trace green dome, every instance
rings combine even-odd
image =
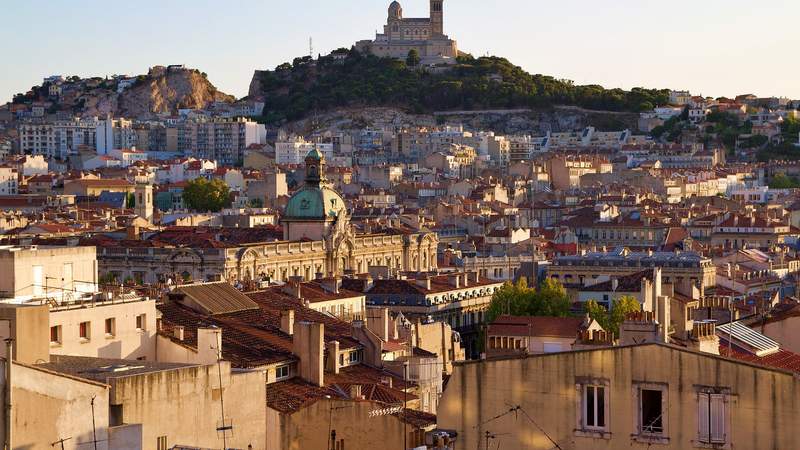
[[[285,218],[310,219],[317,219],[334,218],[338,216],[339,212],[345,209],[345,204],[341,196],[335,191],[329,187],[323,185],[319,187],[310,185],[306,185],[294,194],[288,202],[285,211]]]
[[[323,159],[323,156],[321,152],[315,147],[307,153],[306,158],[306,160],[311,159],[313,159],[318,161]]]

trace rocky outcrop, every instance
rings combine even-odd
[[[197,71],[185,69],[148,75],[143,79],[138,79],[135,84],[120,94],[118,100],[117,114],[126,117],[140,117],[149,113],[174,113],[179,109],[187,108],[192,109],[202,109],[214,102],[235,102],[235,97],[223,93],[210,83],[204,75]]]

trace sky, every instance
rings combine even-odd
[[[445,33],[458,42],[459,49],[477,56],[488,54],[503,56],[530,72],[572,80],[579,84],[593,84],[628,89],[635,87],[686,89],[699,96],[732,96],[745,93],[800,99],[800,25],[800,0],[774,0],[759,2],[736,0],[675,0],[668,2],[649,0],[445,0]],[[182,64],[204,71],[219,89],[238,97],[245,96],[254,69],[270,69],[297,56],[308,55],[310,37],[315,55],[373,37],[385,22],[389,0],[139,0],[131,3],[88,0],[0,0],[0,52],[3,62],[0,72],[0,104],[53,74],[88,76],[144,73],[153,65]],[[427,17],[428,0],[402,0],[405,17]]]

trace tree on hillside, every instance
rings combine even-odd
[[[406,60],[406,65],[410,67],[416,67],[420,62],[420,56],[417,50],[413,48],[409,50]]]
[[[187,207],[196,211],[202,211],[217,212],[226,207],[230,204],[229,195],[230,191],[227,185],[221,179],[216,179],[209,181],[201,177],[189,182],[183,192],[182,198]]]
[[[613,332],[615,336],[619,337],[619,329],[626,316],[631,313],[641,311],[641,306],[637,299],[631,296],[623,296],[613,301],[610,311],[598,303],[594,300],[588,301],[585,306],[585,310],[591,318],[595,320],[607,331]]]
[[[541,283],[538,289],[529,287],[524,276],[515,284],[507,282],[494,293],[487,314],[486,322],[492,322],[499,316],[505,314],[519,316],[542,316],[565,317],[569,315],[570,301],[565,289],[557,280],[547,279]]]

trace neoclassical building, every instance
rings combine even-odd
[[[237,244],[205,241],[201,244],[183,243],[175,245],[159,241],[147,242],[125,240],[98,247],[98,263],[101,276],[111,273],[120,281],[130,278],[147,284],[178,279],[189,279],[197,281],[227,280],[232,282],[262,280],[285,282],[291,277],[301,277],[306,280],[355,273],[367,273],[370,267],[385,266],[392,271],[425,272],[437,269],[437,256],[438,236],[432,232],[413,233],[396,229],[388,229],[378,233],[358,233],[351,224],[344,199],[325,181],[325,159],[318,151],[312,150],[306,157],[306,184],[295,192],[287,204],[282,221],[284,240],[258,241]]]
[[[444,19],[443,0],[430,0],[430,17],[424,18],[404,18],[402,7],[399,2],[393,0],[388,9],[388,17],[383,33],[377,34],[375,40],[367,40],[356,42],[356,48],[361,51],[369,52],[377,56],[397,58],[405,58],[411,49],[417,50],[423,62],[427,63],[448,62],[453,62],[458,55],[457,41],[451,39],[443,33]]]

